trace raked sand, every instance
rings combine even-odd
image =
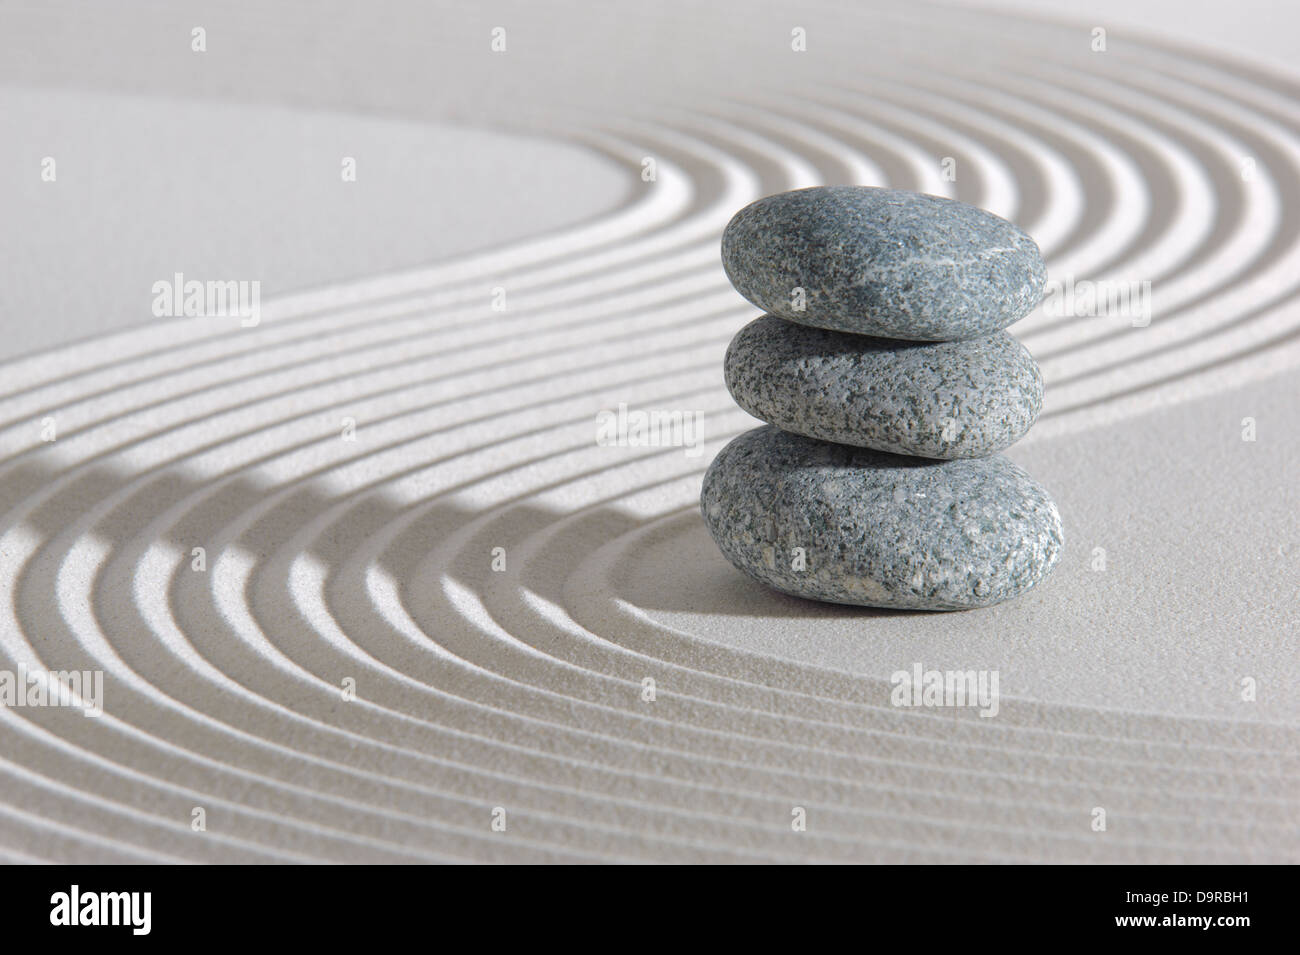
[[[62,2],[8,11],[0,55],[4,138],[0,247],[11,266],[0,299],[0,667],[103,671],[103,716],[66,708],[0,707],[0,859],[11,861],[923,861],[1179,862],[1300,861],[1300,651],[1296,651],[1300,393],[1300,80],[1252,60],[1109,24],[1107,51],[1090,50],[1091,25],[920,4],[783,4],[627,7],[499,5],[489,13],[295,2],[225,13],[151,1],[111,10]],[[760,195],[817,183],[885,184],[969,200],[1016,221],[1042,245],[1053,280],[1151,281],[1150,320],[1055,315],[1049,302],[1011,330],[1041,362],[1048,389],[1043,417],[1010,455],[1053,492],[1065,520],[1066,552],[1049,581],[1012,603],[960,614],[889,613],[800,602],[749,583],[714,548],[696,508],[703,469],[725,441],[755,424],[727,396],[720,367],[727,340],[757,313],[726,285],[717,240],[733,211]],[[151,283],[175,274],[263,283],[259,320],[153,317]],[[891,674],[914,667],[998,671],[999,712],[891,706]],[[598,415],[620,406],[702,413],[703,441],[690,449],[597,442]],[[505,24],[507,50],[491,52],[491,28]],[[207,53],[189,48],[194,25],[207,29]],[[43,157],[57,159],[57,181],[39,180]]]

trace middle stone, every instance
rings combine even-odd
[[[1007,448],[1027,432],[1041,410],[1044,383],[1038,365],[1024,347],[1004,331],[965,341],[919,343],[873,338],[798,325],[773,316],[763,316],[743,328],[730,343],[725,360],[725,382],[734,399],[747,413],[789,432],[836,443],[935,459],[986,457]]]

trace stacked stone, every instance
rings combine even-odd
[[[999,453],[1025,434],[1041,410],[1044,381],[1033,357],[1003,329],[1026,315],[1041,299],[1047,274],[1038,247],[1026,233],[997,216],[961,202],[903,191],[862,187],[818,187],[766,197],[738,212],[724,231],[721,256],[729,280],[746,299],[769,313],[741,329],[729,346],[724,366],[728,390],[743,409],[770,424],[737,437],[720,452],[705,475],[700,507],[722,554],[748,575],[782,592],[830,602],[892,608],[950,610],[987,606],[1019,595],[1047,576],[1064,543],[1059,513],[1045,489]]]

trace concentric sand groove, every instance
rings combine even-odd
[[[496,251],[268,302],[257,329],[168,320],[8,363],[0,385],[0,668],[103,669],[105,715],[52,708],[0,708],[0,857],[25,861],[1168,861],[1293,860],[1300,857],[1300,732],[1287,717],[1190,716],[1154,704],[1094,707],[1016,693],[1013,653],[998,717],[893,707],[881,673],[832,668],[679,628],[674,611],[734,613],[755,598],[703,545],[694,505],[703,468],[723,442],[753,424],[728,398],[717,369],[728,339],[754,312],[724,284],[716,241],[730,214],[758,195],[825,182],[885,184],[955,196],[1012,217],[1041,240],[1053,276],[1152,282],[1152,322],[1036,313],[1014,330],[1043,361],[1050,403],[1028,444],[1038,449],[1296,364],[1300,124],[1293,81],[1151,42],[1092,57],[1079,28],[1045,23],[1017,32],[1002,17],[921,7],[933,44],[922,54],[862,57],[853,5],[828,5],[845,35],[821,37],[825,52],[748,89],[710,87],[616,111],[599,102],[550,102],[544,77],[527,122],[498,105],[487,114],[504,129],[545,129],[615,158],[638,188],[611,214]],[[619,405],[702,412],[708,428],[700,449],[603,446],[594,441],[596,412]],[[849,611],[770,600],[764,615],[790,630]],[[998,617],[1009,640],[1020,639],[1055,593],[1046,587]],[[859,614],[857,640],[908,621]],[[997,70],[953,56],[976,36]],[[1112,815],[1107,834],[1089,829],[1094,806]],[[508,311],[489,310],[489,289],[508,289]],[[644,155],[658,159],[654,183],[637,180]],[[808,832],[791,832],[791,808],[807,809]],[[58,419],[58,442],[39,440],[45,417]],[[207,831],[191,830],[193,807],[207,809]],[[957,160],[957,181],[942,177],[941,157]],[[343,417],[357,422],[356,441],[339,437]],[[490,827],[496,806],[509,816],[505,833]],[[192,548],[202,546],[208,567],[191,570]]]

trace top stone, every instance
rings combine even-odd
[[[747,300],[774,315],[804,325],[886,338],[919,341],[965,340],[999,331],[1032,311],[1043,295],[1047,272],[1035,241],[1015,225],[980,208],[949,199],[899,190],[852,186],[804,188],[759,199],[735,214],[722,237],[722,261],[729,280]]]

